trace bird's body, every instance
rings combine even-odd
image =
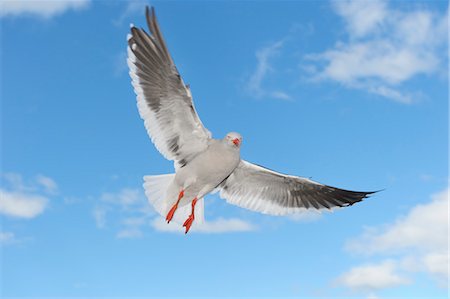
[[[132,26],[131,33],[128,37],[128,63],[133,86],[137,96],[138,109],[151,140],[164,157],[174,161],[176,174],[144,176],[144,187],[150,203],[168,221],[181,222],[188,232],[194,220],[198,223],[203,222],[204,196],[214,190],[220,191],[220,196],[230,203],[245,208],[267,214],[282,215],[301,212],[307,209],[326,209],[349,206],[364,199],[374,192],[356,192],[324,185],[306,178],[279,173],[241,159],[240,152],[242,138],[238,133],[230,132],[222,139],[213,139],[211,134],[203,125],[196,112],[189,87],[184,83],[169,53],[158,24],[154,10],[146,9],[146,16],[150,33]]]
[[[170,187],[169,194],[176,194],[184,189],[184,196],[180,203],[181,206],[187,204],[194,198],[200,199],[212,191],[230,175],[238,165],[240,161],[240,154],[239,147],[229,144],[224,140],[212,139],[206,150],[200,153],[187,165],[177,170],[174,180]],[[175,203],[177,197],[169,196],[166,201],[171,205]]]

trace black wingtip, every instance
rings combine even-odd
[[[333,188],[334,190],[334,194],[338,200],[343,202],[344,204],[341,206],[351,206],[368,198],[372,195],[378,192],[382,191],[383,190],[371,191],[353,191],[342,189],[337,188]]]
[[[377,193],[387,190],[385,188],[384,189],[380,189],[375,191],[365,192],[361,192],[366,194],[365,197],[366,198]]]

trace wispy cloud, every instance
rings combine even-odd
[[[270,73],[274,72],[274,69],[271,64],[269,60],[276,56],[277,56],[284,43],[284,40],[280,40],[259,50],[256,52],[257,64],[255,71],[251,75],[248,80],[246,84],[246,88],[250,95],[256,98],[260,98],[269,97],[277,99],[286,100],[290,100],[291,96],[284,91],[280,90],[270,90],[264,86],[264,82],[267,78]]]
[[[8,231],[0,230],[0,246],[10,246],[14,245],[23,244],[33,239],[34,238],[26,237],[18,237],[14,232]]]
[[[36,178],[37,183],[44,187],[46,192],[52,194],[53,194],[57,193],[58,187],[56,183],[52,178],[42,175],[38,175]]]
[[[144,237],[146,232],[150,228],[160,232],[179,233],[184,234],[185,228],[175,222],[167,223],[162,216],[157,216],[141,189],[124,188],[114,192],[109,192],[101,194],[92,212],[96,225],[99,229],[112,228],[117,228],[115,236],[119,239],[135,239]],[[200,224],[194,222],[190,232],[217,234],[220,233],[245,232],[257,230],[257,228],[254,224],[237,218],[219,218]]]
[[[434,12],[421,7],[413,10],[402,10],[391,8],[388,2],[383,0],[369,1],[353,1],[332,1],[334,10],[344,20],[346,27],[346,40],[340,41],[332,48],[321,53],[312,54],[305,56],[306,60],[315,63],[314,67],[310,67],[314,79],[335,81],[349,88],[361,89],[401,103],[411,103],[415,100],[412,94],[403,88],[403,84],[412,78],[422,75],[429,75],[441,71],[445,63],[445,46],[447,42],[448,31],[447,24],[447,14]]]
[[[101,201],[103,201],[109,203],[118,205],[124,208],[134,205],[139,204],[141,204],[143,200],[142,196],[142,192],[138,189],[125,188],[115,193],[103,193],[100,197]]]
[[[17,191],[29,191],[34,189],[27,186],[25,184],[21,175],[14,173],[9,172],[7,173],[3,173],[1,174],[1,178],[3,181],[5,185],[9,185],[9,188],[14,190]]]
[[[196,225],[195,221],[190,232],[197,233],[204,233],[215,234],[222,233],[243,232],[247,232],[256,230],[258,228],[256,226],[250,223],[240,219],[234,218],[224,219],[226,218],[219,218],[211,221],[206,221],[200,225]],[[151,222],[151,226],[156,230],[162,232],[184,233],[184,228],[177,224],[173,223],[167,224],[162,217],[157,217]]]
[[[123,226],[121,230],[120,230],[116,233],[117,238],[139,238],[143,236],[143,234],[142,227],[147,224],[148,224],[148,217],[144,216],[139,216],[141,217],[131,217],[123,219],[122,222]]]
[[[116,235],[117,238],[138,238],[144,235],[143,229],[145,224],[148,224],[149,220],[154,214],[154,212],[147,201],[141,189],[124,188],[114,192],[106,192],[101,194],[92,211],[92,214],[96,224],[97,228],[102,229],[112,226],[118,228]]]
[[[417,272],[427,274],[436,279],[437,283],[444,287],[448,287],[448,205],[448,189],[432,196],[431,202],[414,206],[406,215],[400,217],[394,222],[376,227],[366,228],[362,235],[348,242],[345,247],[349,252],[359,254],[367,258],[375,256],[385,258],[384,262],[353,267],[337,280],[351,289],[381,289],[406,283],[412,280],[411,276]],[[372,274],[376,278],[370,278]]]
[[[17,173],[7,172],[0,174],[0,178],[4,186],[8,189],[16,192],[29,193],[44,193],[52,195],[58,192],[58,186],[54,179],[51,178],[42,174],[37,175],[28,179],[24,180],[23,176]]]
[[[0,231],[0,245],[7,245],[12,244],[16,242],[16,238],[14,233],[10,232]]]
[[[39,0],[2,0],[0,3],[0,17],[8,17],[26,15],[31,15],[40,17],[45,18],[50,18],[64,13],[69,10],[79,10],[88,7],[90,3],[90,0],[49,0],[45,1]]]
[[[43,175],[39,175],[25,183],[21,175],[14,173],[5,173],[1,175],[2,182],[2,186],[0,189],[0,213],[12,217],[29,219],[37,216],[43,213],[49,202],[49,195],[54,194],[58,188],[56,182],[52,179]]]
[[[104,206],[95,206],[93,210],[92,214],[95,220],[96,226],[101,229],[106,227],[106,218],[108,207]]]
[[[114,56],[113,59],[112,63],[113,71],[114,76],[118,77],[122,75],[123,74],[127,74],[128,72],[127,58],[127,54],[125,50],[122,51]]]
[[[131,17],[135,16],[137,14],[142,14],[145,12],[145,8],[146,6],[150,6],[149,1],[143,0],[128,0],[130,1],[126,1],[126,5],[121,14],[114,20],[113,19],[113,24],[117,26],[122,26],[125,21],[129,21],[128,19]]]

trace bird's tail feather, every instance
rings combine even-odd
[[[170,209],[177,199],[179,190],[178,189],[174,182],[175,174],[165,174],[163,175],[151,175],[144,176],[144,189],[149,202],[160,215],[165,218]],[[182,205],[180,204],[177,209],[172,220],[174,222],[182,225],[191,213],[191,204]],[[194,224],[202,224],[204,221],[204,203],[203,199],[198,200],[195,206],[195,219]]]

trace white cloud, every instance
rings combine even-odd
[[[52,194],[53,194],[57,193],[58,187],[56,183],[52,178],[42,175],[38,175],[36,178],[37,183],[44,187],[46,192]]]
[[[441,252],[436,252],[430,253],[424,256],[423,259],[423,264],[428,272],[439,277],[443,277],[444,278],[448,277],[448,271],[449,259],[448,252],[443,251]]]
[[[0,189],[0,213],[6,215],[19,218],[33,218],[37,216],[43,212],[48,203],[48,199],[45,197],[39,195],[22,193],[20,192],[12,192]]]
[[[1,186],[0,191],[0,214],[15,218],[24,219],[31,219],[36,217],[43,213],[47,207],[50,201],[48,196],[43,194],[56,192],[57,186],[53,179],[41,175],[25,182],[21,175],[16,173],[2,173],[0,176],[0,182]],[[27,240],[22,238],[18,239],[14,232],[4,231],[0,230],[0,245],[6,245],[15,244],[23,242]]]
[[[448,238],[448,189],[432,196],[432,201],[424,204],[420,204],[411,209],[407,215],[398,219],[393,223],[380,228],[368,228],[362,236],[348,242],[346,247],[349,251],[366,254],[398,252],[414,250],[420,252],[430,252],[447,250]]]
[[[448,234],[448,209],[449,205],[448,200],[449,189],[431,196],[431,201],[414,207],[405,215],[400,217],[395,221],[382,226],[366,228],[361,236],[347,242],[346,247],[349,252],[360,254],[364,257],[381,256],[390,258],[389,260],[380,264],[376,264],[354,267],[339,278],[342,283],[351,289],[376,289],[403,284],[409,280],[405,277],[411,277],[417,272],[430,275],[441,287],[448,287],[448,265],[449,261]],[[380,278],[366,281],[362,278],[364,271],[379,274]],[[359,274],[360,280],[356,279]]]
[[[38,175],[33,179],[25,182],[21,175],[16,173],[2,173],[0,176],[3,188],[0,188],[0,214],[7,215],[13,217],[31,219],[43,213],[48,204],[49,200],[48,194],[54,194],[57,189],[57,185],[53,179],[42,175]]]
[[[358,43],[344,44],[337,45],[336,48],[325,52],[316,57],[328,62],[319,77],[334,80],[349,85],[371,79],[381,81],[389,85],[396,85],[411,78],[417,74],[429,74],[435,71],[437,68],[439,60],[437,56],[433,55],[427,51],[420,51],[412,47],[407,47],[403,45],[396,45],[387,40],[372,40]]]
[[[349,34],[357,37],[366,35],[377,28],[375,27],[380,26],[387,15],[386,1],[354,1],[334,1],[333,3],[336,13],[343,17],[346,21]]]
[[[85,8],[90,4],[90,0],[44,0],[46,1],[38,0],[2,0],[0,3],[0,17],[11,16],[28,15],[32,15],[41,17],[46,18],[50,18],[54,16],[59,15],[69,10],[77,10]]]
[[[269,91],[264,85],[263,81],[265,80],[269,73],[273,72],[274,70],[270,63],[270,59],[278,55],[279,51],[282,47],[285,41],[281,40],[274,43],[261,49],[256,52],[257,66],[255,70],[249,78],[246,84],[246,89],[252,96],[256,98],[271,97],[277,99],[285,100],[289,100],[292,98],[286,92],[279,90],[275,90]]]
[[[333,1],[336,13],[340,15],[346,24],[348,40],[336,43],[333,48],[318,54],[312,54],[305,56],[306,60],[318,63],[315,67],[309,67],[312,71],[313,77],[317,80],[330,80],[340,83],[349,88],[363,89],[371,93],[403,103],[410,103],[414,101],[413,97],[402,89],[402,84],[419,75],[429,75],[439,72],[445,64],[444,48],[446,44],[448,35],[447,22],[447,14],[434,12],[423,8],[412,10],[401,10],[390,8],[387,1],[378,0],[374,1]]]
[[[355,267],[343,274],[337,279],[337,283],[356,290],[373,291],[401,285],[408,284],[409,280],[396,273],[396,267],[395,262],[389,260],[378,264],[369,264]]]
[[[253,231],[257,229],[254,225],[241,219],[231,218],[229,219],[219,218],[212,221],[205,221],[202,225],[198,225],[194,222],[190,231],[190,232],[203,233],[221,233],[240,232],[244,232]],[[184,227],[181,226],[172,222],[172,223],[167,224],[162,217],[157,217],[151,222],[151,226],[158,231],[165,232],[184,233]]]

